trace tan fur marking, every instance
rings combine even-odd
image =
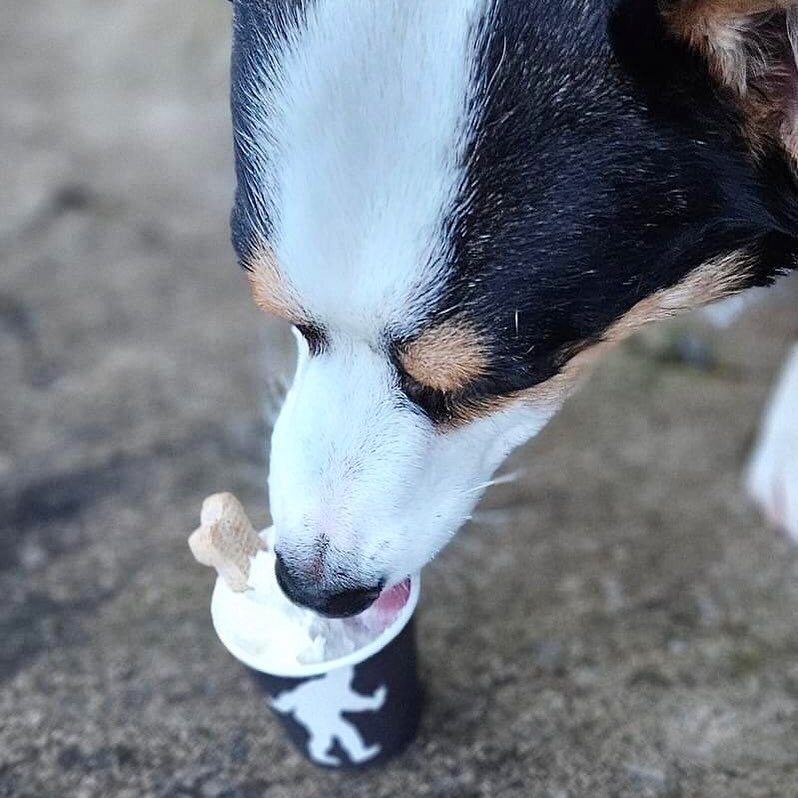
[[[666,16],[674,33],[683,38],[706,56],[718,80],[735,89],[742,95],[746,93],[750,77],[757,74],[759,65],[751,62],[746,52],[744,38],[751,17],[777,9],[785,9],[795,4],[795,0],[685,0],[680,3],[676,3]]]
[[[280,270],[272,249],[266,244],[244,263],[251,293],[256,305],[263,311],[297,324],[305,322],[307,317],[292,289]]]
[[[547,382],[523,392],[524,398],[530,398],[540,401],[562,401],[588,376],[599,359],[619,343],[649,323],[667,319],[682,313],[719,300],[745,289],[748,274],[755,262],[753,257],[745,248],[722,255],[710,260],[691,272],[676,285],[658,291],[635,304],[629,311],[607,328],[600,341],[581,350],[567,362],[561,372]]]
[[[678,314],[719,300],[744,289],[751,269],[755,264],[754,256],[744,248],[712,259],[695,269],[675,285],[658,291],[637,303],[633,308],[606,331],[603,337],[605,341],[621,340],[650,322],[668,318]]]
[[[439,391],[450,392],[461,390],[485,371],[486,361],[486,354],[484,346],[478,334],[467,323],[454,320],[441,324],[426,331],[418,338],[407,345],[399,355],[402,366],[409,376],[420,384]]]
[[[650,322],[666,319],[737,293],[745,288],[747,276],[755,261],[749,252],[742,249],[710,260],[690,273],[678,284],[658,291],[635,304],[627,313],[608,327],[600,340],[576,352],[555,376],[531,388],[507,396],[492,398],[468,404],[459,411],[448,427],[452,428],[491,414],[507,407],[520,400],[542,405],[559,405],[587,378],[598,361],[621,341]]]
[[[754,155],[758,157],[766,150],[769,142],[778,141],[793,159],[798,159],[798,126],[794,114],[792,75],[794,66],[790,55],[790,64],[768,54],[768,45],[757,39],[757,25],[768,18],[768,12],[786,12],[783,33],[795,52],[798,21],[798,0],[683,0],[666,13],[666,19],[673,33],[683,39],[704,56],[715,79],[738,95],[744,118],[744,134]]]

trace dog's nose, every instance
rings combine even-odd
[[[380,594],[382,585],[334,591],[327,590],[297,574],[295,570],[288,566],[281,556],[277,554],[275,568],[278,584],[287,597],[294,603],[311,609],[327,617],[340,618],[356,615],[368,608]]]

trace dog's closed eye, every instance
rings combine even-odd
[[[401,388],[409,400],[426,414],[433,423],[440,424],[451,422],[456,414],[456,396],[453,392],[437,389],[419,382],[401,368],[399,374]]]
[[[401,389],[410,402],[428,417],[439,431],[449,430],[489,414],[501,408],[512,396],[492,395],[484,392],[484,386],[476,382],[456,390],[443,390],[422,383],[406,372],[399,363],[397,368]]]

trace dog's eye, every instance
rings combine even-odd
[[[442,424],[452,421],[456,414],[456,406],[454,394],[426,386],[418,382],[404,372],[399,371],[400,381],[402,389],[405,395],[430,418],[433,423]]]
[[[302,336],[308,345],[310,355],[315,356],[321,354],[326,347],[326,339],[323,331],[314,325],[308,324],[298,324],[294,326]]]

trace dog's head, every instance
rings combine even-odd
[[[750,156],[753,147],[739,88],[724,88],[707,55],[690,50],[687,16],[661,16],[654,2],[623,3],[614,15],[577,0],[560,3],[499,0],[285,0],[265,2],[236,2],[232,92],[238,181],[232,236],[258,306],[293,323],[300,351],[296,375],[273,434],[269,485],[282,585],[293,599],[330,614],[356,613],[380,592],[425,564],[459,528],[508,452],[543,428],[596,354],[642,324],[767,280],[785,256],[781,198],[759,176],[769,169],[787,175],[787,159],[777,137],[758,139],[760,159]]]

